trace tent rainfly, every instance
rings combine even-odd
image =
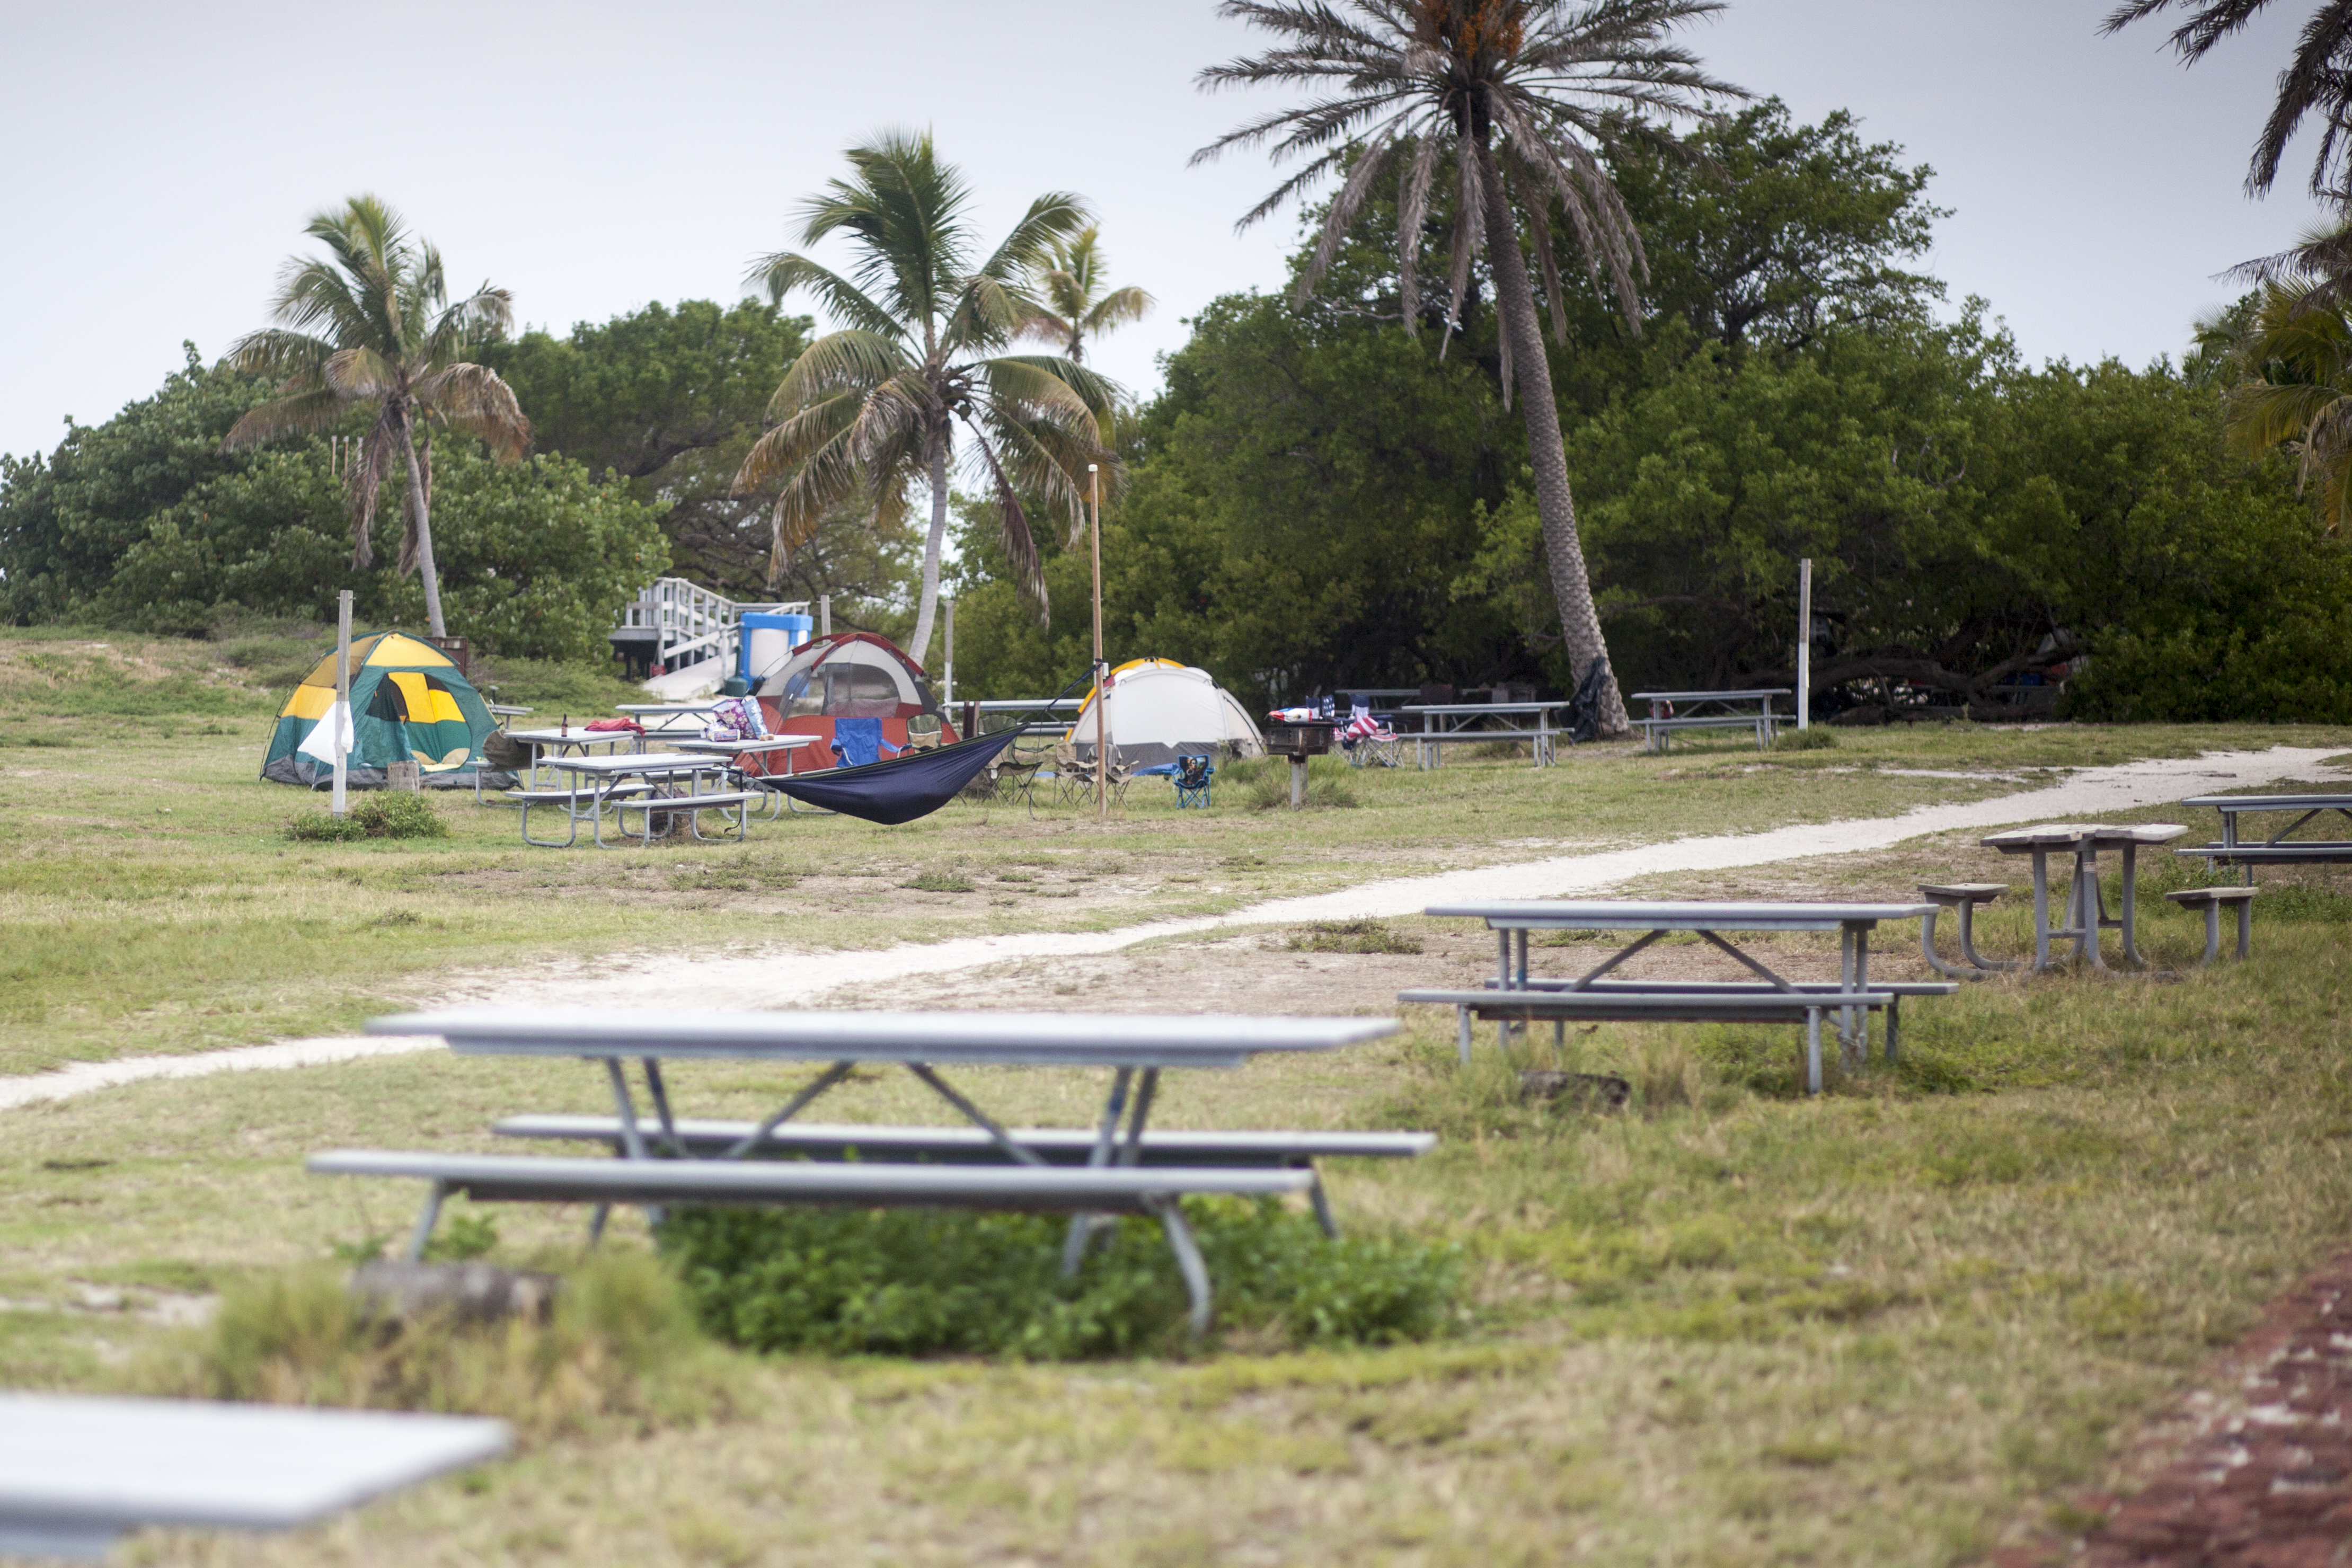
[[[347,782],[354,789],[383,788],[392,761],[415,761],[427,788],[472,788],[483,744],[497,726],[479,695],[453,662],[427,643],[397,632],[381,632],[352,640],[351,650],[350,695],[353,739]],[[331,652],[295,689],[281,710],[261,772],[262,779],[317,789],[332,782],[331,747],[321,743],[325,758],[300,749],[315,726],[331,713],[336,696],[336,657]],[[512,779],[483,768],[484,781],[502,784]]]
[[[1185,755],[1264,756],[1264,738],[1247,712],[1203,670],[1150,657],[1119,665],[1109,674],[1104,711],[1110,745],[1118,759],[1129,766],[1147,767],[1171,762]],[[1091,690],[1068,735],[1080,758],[1091,758],[1095,747],[1097,693]]]

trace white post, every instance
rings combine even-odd
[[[944,606],[945,617],[944,633],[945,641],[944,664],[944,704],[951,708],[954,701],[954,652],[955,601],[951,598],[945,601]]]
[[[1107,665],[1104,659],[1101,580],[1101,555],[1098,465],[1088,465],[1092,528],[1093,598],[1093,642],[1097,719],[1097,787],[1099,820],[1108,821]]]
[[[819,633],[823,636],[830,636],[830,599],[828,595],[820,597],[819,605]]]
[[[339,819],[347,813],[348,749],[342,746],[341,731],[349,711],[350,687],[350,652],[353,592],[342,590],[339,595],[336,695],[335,705],[328,718],[334,754],[331,813]]]
[[[1810,727],[1810,651],[1811,626],[1811,591],[1812,563],[1808,557],[1800,561],[1800,639],[1797,651],[1797,693],[1796,703],[1797,727],[1801,732]]]

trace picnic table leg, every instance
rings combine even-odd
[[[1472,1060],[1472,1037],[1473,1026],[1471,1009],[1466,1006],[1457,1006],[1458,1054],[1461,1066],[1467,1067]]]
[[[1866,1006],[1852,1009],[1857,1065],[1867,1067],[1870,1010]],[[1854,988],[1864,991],[1868,989],[1867,972],[1870,928],[1864,925],[1855,931],[1855,956]]]
[[[1858,988],[1856,977],[1856,930],[1850,925],[1841,926],[1841,963],[1840,989],[1849,991]],[[1853,1060],[1853,1010],[1850,1008],[1841,1008],[1838,1014],[1837,1029],[1842,1066],[1852,1071]]]
[[[436,1223],[447,1189],[446,1183],[437,1180],[430,1184],[427,1199],[415,1228],[405,1255],[406,1261],[413,1263],[420,1261]]]
[[[623,1157],[639,1160],[647,1158],[648,1155],[638,1127],[632,1096],[629,1092],[624,1071],[617,1058],[608,1057],[604,1059],[614,1096],[622,1134]],[[601,1233],[609,1216],[609,1205],[600,1205],[592,1218],[592,1243]],[[644,1212],[649,1226],[659,1226],[664,1212],[658,1206],[645,1206]]]
[[[1507,991],[1513,988],[1511,958],[1512,933],[1507,928],[1497,929],[1498,947],[1498,990]],[[1497,1018],[1498,1036],[1498,1048],[1507,1055],[1511,1029],[1511,1022],[1507,1017]]]
[[[2081,915],[2077,923],[2076,948],[2078,959],[2086,955],[2094,969],[2106,969],[2100,948],[2100,935],[2105,918],[2103,894],[2099,884],[2095,847],[2087,839],[2076,849],[2075,901]]]
[[[2250,901],[2240,901],[2237,905],[2237,958],[2242,961],[2249,957],[2251,942],[2251,921],[2252,906]]]
[[[1147,1067],[1141,1072],[1124,1146],[1119,1151],[1118,1164],[1132,1167],[1139,1163],[1141,1140],[1156,1092],[1160,1070]]]
[[[2123,848],[2121,913],[2123,949],[2126,959],[2136,967],[2146,967],[2136,946],[2136,844],[2126,842]]]
[[[1210,1283],[1203,1261],[1176,1197],[1154,1199],[1150,1207],[1159,1218],[1185,1280],[1191,1302],[1187,1326],[1191,1336],[1196,1339],[1204,1333],[1211,1321],[1213,1302]]]
[[[1529,975],[1529,931],[1523,929],[1517,933],[1517,989],[1528,989]]]
[[[1109,1166],[1115,1155],[1118,1123],[1126,1105],[1126,1097],[1135,1070],[1124,1067],[1118,1069],[1098,1124],[1097,1138],[1087,1162],[1089,1169]],[[1073,1215],[1066,1238],[1061,1270],[1064,1279],[1076,1275],[1095,1218],[1090,1214]]]
[[[2219,904],[2208,903],[2204,910],[2207,939],[2205,952],[2200,967],[2210,966],[2218,958],[2220,941]]]
[[[1013,1140],[1005,1129],[947,1083],[927,1063],[908,1062],[908,1070],[982,1130],[1017,1163],[1043,1167],[1046,1163],[1041,1156]]]
[[[856,1064],[852,1061],[839,1061],[766,1119],[749,1134],[718,1156],[722,1159],[742,1158],[763,1142],[773,1130],[795,1115],[808,1104],[848,1076]]]
[[[2035,932],[2034,973],[2042,973],[2050,969],[2049,952],[2050,940],[2049,901],[2046,851],[2036,847],[2032,852],[2033,889],[2033,917]]]
[[[674,1118],[658,1060],[650,1056],[640,1059],[650,1098],[656,1112],[665,1143],[676,1157],[686,1158],[686,1153],[677,1133]]]
[[[1807,1009],[1806,1072],[1808,1095],[1819,1095],[1822,1091],[1822,1009],[1815,1008]]]

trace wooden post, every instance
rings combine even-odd
[[[1098,465],[1088,465],[1089,473],[1092,548],[1093,603],[1093,653],[1095,672],[1097,752],[1096,770],[1099,820],[1108,821],[1107,672],[1103,640]]]
[[[830,595],[824,595],[819,600],[819,635],[824,636],[830,636]]]
[[[1811,626],[1811,589],[1812,563],[1808,557],[1800,561],[1800,639],[1797,651],[1797,727],[1800,731],[1808,729],[1810,722],[1810,651]]]
[[[334,750],[331,815],[340,818],[347,813],[348,750],[342,744],[341,727],[348,721],[350,692],[350,651],[353,594],[350,590],[339,593],[336,695],[335,705],[329,716],[331,741]]]
[[[944,601],[944,704],[951,707],[954,702],[954,652],[955,601],[951,598]]]

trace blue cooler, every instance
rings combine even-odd
[[[746,612],[740,617],[739,672],[753,692],[762,680],[786,663],[793,650],[809,640],[814,628],[814,618],[800,614],[760,612]]]

